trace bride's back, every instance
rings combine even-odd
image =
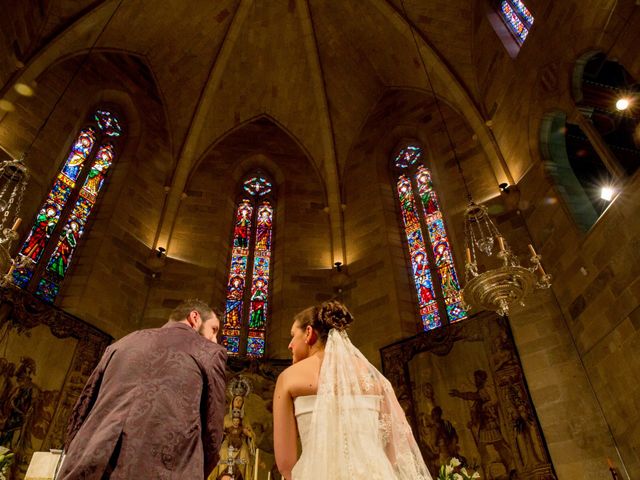
[[[274,394],[274,449],[279,470],[287,480],[399,480],[430,479],[406,419],[390,384],[350,341],[344,329],[354,320],[346,308],[338,302],[330,301],[303,311],[295,317],[291,330],[290,349],[294,363],[279,376]],[[296,439],[299,433],[302,445],[302,454],[299,459]]]

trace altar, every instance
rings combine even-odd
[[[34,452],[28,467],[24,480],[54,480],[57,473],[64,459],[64,455],[62,450],[53,450],[53,449],[48,452]]]

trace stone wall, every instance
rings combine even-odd
[[[180,209],[168,250],[169,261],[151,291],[144,325],[156,325],[165,320],[169,312],[183,297],[197,296],[220,308],[224,308],[236,202],[241,198],[243,177],[258,167],[274,179],[274,231],[272,256],[274,264],[271,280],[271,316],[269,320],[267,356],[287,359],[290,328],[294,314],[332,295],[328,280],[331,267],[329,221],[324,209],[326,204],[322,182],[303,151],[288,134],[268,118],[262,117],[233,131],[210,148],[193,173]]]

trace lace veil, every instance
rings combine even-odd
[[[320,374],[316,403],[312,415],[307,441],[300,459],[293,470],[293,480],[325,479],[374,480],[432,480],[427,469],[404,413],[389,382],[362,354],[351,342],[346,332],[333,328],[329,332]]]

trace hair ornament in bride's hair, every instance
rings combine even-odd
[[[333,328],[339,331],[344,331],[354,320],[354,318],[344,304],[336,300],[330,300],[321,304],[317,313],[317,321],[319,324],[324,325],[329,329]]]

